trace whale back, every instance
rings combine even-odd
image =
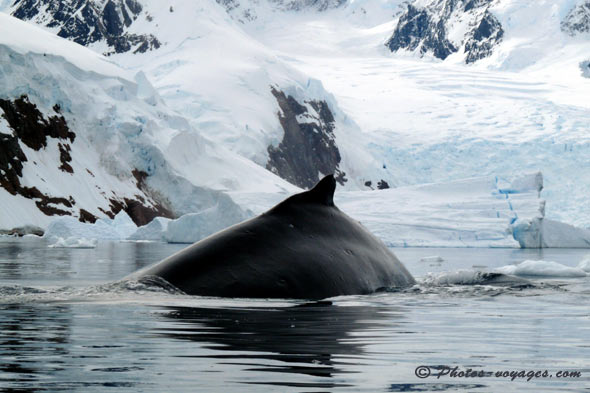
[[[188,294],[210,296],[318,299],[341,295],[368,294],[384,288],[403,287],[414,284],[414,279],[392,252],[378,239],[366,230],[361,224],[347,216],[334,205],[333,198],[336,185],[334,177],[330,175],[324,178],[312,189],[289,197],[262,215],[233,226],[200,241],[175,254],[143,272],[143,276],[159,276]]]

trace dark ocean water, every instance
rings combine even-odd
[[[99,243],[95,249],[49,248],[41,241],[0,241],[0,391],[158,392],[231,391],[323,392],[330,391],[405,392],[590,391],[590,278],[531,278],[534,287],[496,287],[485,285],[428,285],[428,273],[451,272],[466,269],[484,270],[530,259],[545,259],[574,267],[589,251],[582,250],[444,249],[395,249],[396,254],[422,283],[409,291],[336,298],[321,302],[219,299],[192,297],[137,283],[117,280],[184,247],[180,245],[148,243]],[[574,372],[574,377],[558,378],[559,371]],[[460,376],[468,370],[486,375],[471,377]],[[527,381],[530,372],[540,374]]]

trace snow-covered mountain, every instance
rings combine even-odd
[[[580,34],[590,33],[590,1],[586,0],[577,3],[576,5],[572,7],[561,23],[562,31],[572,36]]]
[[[153,34],[145,33],[135,33],[131,26],[140,17],[151,18],[143,10],[141,3],[135,0],[88,0],[84,1],[74,0],[59,1],[45,0],[15,0],[12,5],[12,15],[23,20],[27,20],[46,27],[61,37],[71,40],[81,45],[92,47],[106,55],[127,52],[139,53],[159,48],[161,43]]]
[[[422,56],[428,56],[457,63],[462,62],[469,64],[486,59],[483,63],[489,67],[512,70],[521,70],[534,64],[561,57],[565,48],[574,49],[581,40],[574,38],[590,32],[590,3],[586,0],[573,0],[522,2],[511,0],[413,0],[404,5],[401,14],[395,18],[393,32],[385,45],[393,52],[410,52]],[[576,56],[570,52],[565,58]]]
[[[227,15],[224,7],[230,8],[238,2],[217,2],[209,0],[199,2],[142,0],[97,0],[58,2],[40,0],[15,2],[10,9],[12,15],[40,25],[49,30],[101,53],[111,54],[111,60],[135,72],[143,71],[165,101],[189,119],[194,127],[213,141],[230,149],[300,187],[311,187],[323,174],[336,173],[340,184],[353,189],[363,188],[366,182],[392,181],[391,174],[363,147],[363,137],[357,125],[339,109],[336,101],[322,86],[321,82],[310,78],[285,63],[270,50],[247,34]],[[338,6],[342,1],[305,1],[272,1],[272,6],[282,10],[314,9],[319,12]],[[314,108],[322,108],[319,114]]]
[[[408,3],[405,11],[399,18],[393,34],[386,44],[390,50],[395,51],[402,49],[418,52],[422,55],[430,52],[434,57],[444,60],[450,55],[457,52],[462,53],[466,63],[472,63],[480,59],[490,56],[495,46],[501,42],[504,35],[504,31],[500,23],[490,10],[495,0],[435,0],[430,2],[418,1]]]
[[[590,216],[584,208],[590,188],[589,160],[590,88],[590,47],[587,0],[541,0],[533,3],[510,0],[291,0],[202,0],[197,2],[144,0],[98,0],[57,2],[41,1],[0,1],[0,9],[85,46],[97,53],[110,55],[95,61],[117,71],[96,70],[81,83],[77,73],[47,84],[60,67],[47,65],[34,74],[27,68],[18,69],[18,86],[10,82],[9,94],[0,90],[0,98],[15,106],[23,93],[49,126],[62,118],[76,138],[48,135],[46,151],[51,149],[57,177],[70,176],[62,160],[78,174],[76,148],[87,137],[100,159],[92,167],[131,185],[112,184],[120,201],[140,194],[155,210],[159,205],[178,215],[204,206],[183,209],[184,203],[173,201],[175,196],[191,194],[169,185],[168,179],[183,179],[188,186],[225,191],[244,209],[259,211],[268,195],[309,187],[323,174],[334,172],[350,197],[350,209],[367,209],[361,190],[401,187],[401,193],[372,191],[365,196],[376,206],[409,190],[451,190],[465,178],[512,179],[523,173],[543,171],[546,218],[590,228]],[[418,220],[433,221],[420,212],[459,220],[447,229],[457,232],[469,213],[454,214],[444,203],[429,205],[425,197],[418,206],[405,205]],[[74,65],[84,57],[71,59],[62,51],[47,51],[42,46],[21,55],[37,67],[44,52],[52,59],[62,56]],[[401,210],[390,214],[356,212],[359,218],[379,221],[379,233],[386,233]],[[501,214],[489,223],[503,226],[493,233],[505,233],[514,223]],[[451,203],[469,205],[469,193],[459,187]],[[113,170],[112,152],[121,150],[123,170]],[[136,177],[148,179],[150,192],[142,194]],[[484,237],[491,227],[475,229],[474,245]],[[78,107],[54,99],[56,88],[62,101],[71,94]],[[51,193],[36,186],[49,197],[69,199],[62,193]],[[436,243],[433,237],[412,243],[398,234],[408,244]],[[538,211],[537,201],[531,203],[524,211]],[[146,169],[155,166],[162,169],[161,176]],[[495,188],[477,187],[480,192],[494,192]],[[18,180],[34,178],[32,170]],[[9,57],[13,70],[21,64]],[[441,186],[420,188],[425,183],[435,183]],[[168,187],[171,197],[161,198]],[[3,40],[10,49],[16,44]],[[85,72],[94,69],[77,65]]]
[[[166,106],[142,73],[134,76],[89,50],[4,14],[0,14],[0,57],[2,65],[0,75],[0,175],[0,228],[10,228],[26,223],[45,227],[54,216],[70,215],[86,222],[92,222],[101,217],[113,217],[121,210],[126,211],[137,224],[145,224],[155,216],[174,217],[215,207],[220,208],[236,222],[248,216],[228,196],[217,190],[227,188],[228,184],[241,189],[274,188],[276,192],[291,191],[295,188],[251,162],[202,138],[187,120]],[[176,167],[188,164],[192,167],[190,178],[184,177]]]
[[[445,31],[464,32],[452,37],[459,49],[442,61],[428,52],[401,50],[393,52],[386,46],[409,8],[401,2],[388,2],[377,0],[358,0],[321,12],[295,13],[275,10],[242,25],[246,32],[273,50],[288,63],[317,79],[333,94],[339,105],[360,127],[369,142],[369,149],[391,172],[394,186],[453,181],[472,176],[488,175],[501,177],[539,170],[544,174],[547,217],[586,227],[590,227],[590,217],[582,207],[590,190],[590,178],[585,168],[590,166],[587,150],[590,144],[587,132],[590,121],[589,84],[580,67],[589,61],[590,41],[586,33],[569,34],[563,31],[562,22],[586,1],[572,0],[527,2],[508,0],[469,2],[413,1],[409,3],[416,9],[423,10],[445,26]],[[465,41],[487,12],[500,22],[503,38],[493,46],[489,55],[466,65]]]

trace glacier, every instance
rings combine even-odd
[[[0,72],[1,98],[7,100],[25,99],[23,105],[43,117],[60,116],[75,136],[68,146],[72,173],[66,173],[58,167],[62,146],[60,140],[48,139],[46,146],[35,150],[19,140],[18,147],[25,157],[20,163],[23,167],[18,181],[25,190],[36,190],[33,196],[10,192],[0,188],[0,228],[13,228],[27,223],[46,228],[53,218],[40,210],[36,195],[45,195],[51,209],[58,200],[68,209],[58,212],[82,219],[113,218],[121,209],[131,214],[138,225],[150,220],[145,215],[145,209],[154,216],[166,210],[176,217],[222,204],[225,208],[223,217],[233,215],[234,223],[242,220],[244,212],[224,192],[229,185],[239,189],[261,188],[280,192],[297,189],[257,165],[205,139],[178,113],[168,108],[142,73],[134,75],[91,51],[4,14],[0,14],[0,56],[3,65]],[[187,161],[200,170],[191,169],[188,178],[174,168]],[[15,139],[14,131],[2,121],[2,135]],[[176,142],[180,137],[184,142],[179,146]]]
[[[174,213],[151,222],[152,214],[136,222],[138,239],[186,241],[203,236],[198,231],[182,240],[182,231],[167,235],[169,224],[187,215],[199,224],[198,214],[220,205],[227,206],[235,223],[301,189],[267,170],[270,148],[279,147],[285,132],[280,120],[284,114],[271,89],[276,89],[308,109],[309,116],[296,116],[301,123],[318,120],[311,101],[326,103],[334,117],[334,139],[341,158],[339,169],[347,174],[338,205],[393,246],[544,247],[587,247],[590,214],[585,207],[590,189],[590,142],[586,126],[590,124],[589,79],[583,75],[590,47],[585,25],[585,1],[563,0],[533,3],[504,0],[486,2],[486,10],[502,26],[502,39],[493,43],[489,54],[466,65],[464,48],[440,60],[428,54],[400,51],[392,53],[385,45],[406,9],[403,1],[368,0],[313,2],[254,1],[250,0],[188,2],[140,0],[143,12],[126,28],[130,34],[153,34],[163,45],[143,53],[110,53],[106,41],[92,42],[87,49],[54,36],[49,13],[27,24],[1,13],[0,55],[2,59],[0,99],[15,99],[25,94],[47,119],[56,104],[76,137],[70,151],[73,176],[58,169],[54,162],[61,153],[59,140],[51,140],[40,152],[21,147],[28,160],[23,166],[22,184],[53,198],[76,201],[67,211],[75,218],[112,219],[121,210],[138,219],[137,206]],[[46,228],[54,218],[39,212],[34,201],[0,191],[0,229],[31,224]],[[443,18],[452,43],[466,43],[470,15],[454,12],[449,17],[433,6],[434,17]],[[0,12],[14,12],[14,3],[0,1]],[[0,120],[0,135],[14,136],[10,127]],[[434,0],[411,1],[415,6],[438,3]],[[372,190],[381,182],[390,189]]]

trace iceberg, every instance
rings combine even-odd
[[[511,226],[514,239],[518,241],[521,248],[590,248],[590,230],[576,227],[575,226],[541,217],[537,217],[530,219],[521,219],[514,222]]]
[[[136,231],[130,235],[127,239],[130,240],[137,240],[160,241],[165,241],[164,235],[167,231],[168,225],[172,220],[167,218],[159,217],[155,217],[151,222],[146,225],[138,227]]]
[[[97,243],[97,239],[91,239],[71,237],[65,239],[60,237],[56,238],[54,243],[49,245],[48,247],[53,248],[96,248]]]
[[[61,237],[61,239],[68,239],[68,243],[73,241],[70,239],[89,239],[112,240],[124,240],[137,230],[137,226],[133,222],[126,212],[120,211],[114,219],[99,219],[93,224],[80,222],[76,218],[69,216],[60,217],[51,221],[43,237],[54,243],[58,242]]]
[[[525,276],[557,277],[565,278],[572,277],[584,277],[588,275],[581,267],[570,267],[553,261],[535,260],[526,260],[516,265],[509,265],[497,268],[495,271],[496,272],[508,275]]]

